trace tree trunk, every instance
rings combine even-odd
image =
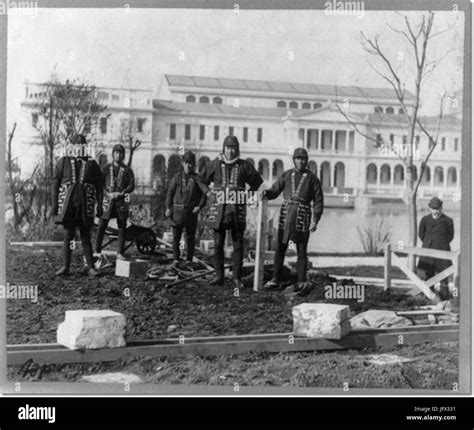
[[[408,246],[416,246],[417,240],[417,194],[414,185],[414,179],[412,170],[412,166],[409,166],[407,170],[407,202],[408,206],[409,238]],[[415,270],[415,259],[413,255],[409,255],[408,260],[408,266],[411,270]]]

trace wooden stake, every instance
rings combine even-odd
[[[386,291],[390,289],[391,285],[391,277],[390,273],[391,265],[391,246],[388,242],[385,247],[384,271],[384,290]]]
[[[264,260],[267,224],[267,205],[268,203],[266,199],[258,201],[257,225],[256,244],[255,262],[254,279],[254,283],[253,290],[257,291],[263,287],[264,271]]]

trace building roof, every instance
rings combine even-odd
[[[288,117],[298,119],[308,115],[315,114],[323,111],[330,110],[330,105],[326,104],[319,108],[311,110],[279,108],[253,107],[242,106],[237,107],[221,104],[176,102],[154,99],[152,108],[164,114],[174,114],[176,115],[185,114],[219,115],[259,117],[270,117],[282,119]],[[350,113],[356,118],[358,118],[369,125],[393,126],[397,127],[407,125],[405,115],[395,114],[378,114]],[[442,122],[442,127],[461,127],[461,119],[456,115],[444,115]],[[426,116],[420,118],[425,125],[431,128],[435,127],[437,123],[437,116]]]
[[[261,116],[280,118],[285,117],[289,111],[295,114],[299,111],[295,109],[277,108],[253,107],[242,106],[238,107],[220,104],[198,103],[189,103],[175,102],[160,100],[154,100],[153,105],[154,109],[170,114],[197,114],[236,115],[263,117]]]
[[[288,96],[295,95],[313,95],[317,98],[352,97],[365,98],[370,100],[375,99],[396,99],[393,89],[386,88],[347,86],[327,85],[319,84],[282,82],[262,80],[234,79],[178,75],[171,75],[165,74],[169,87],[189,87],[190,91],[200,88],[223,90],[246,91],[278,93],[288,93]],[[411,93],[406,92],[408,100],[415,98]]]
[[[355,115],[359,116],[362,118],[367,117],[369,124],[393,125],[397,126],[406,125],[407,123],[405,115],[401,114],[375,114],[365,115],[356,113]],[[441,122],[441,126],[446,127],[461,127],[461,119],[456,115],[444,115]],[[438,119],[438,116],[420,116],[420,121],[426,126],[432,127],[436,127]]]

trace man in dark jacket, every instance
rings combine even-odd
[[[451,251],[450,244],[454,237],[454,227],[453,220],[442,212],[443,203],[439,198],[435,197],[430,200],[428,205],[432,213],[425,216],[421,219],[418,232],[423,248],[427,248],[440,250]],[[425,279],[429,279],[452,265],[450,260],[439,259],[428,257],[420,257],[418,263],[418,270],[421,276]],[[440,298],[443,300],[448,300],[449,296],[448,279],[446,278],[441,282],[440,291]]]
[[[170,183],[166,198],[166,210],[165,215],[171,219],[173,234],[173,256],[176,264],[180,258],[180,243],[182,234],[184,227],[186,230],[186,239],[187,251],[186,260],[192,263],[195,247],[195,238],[198,216],[198,214],[205,205],[206,199],[198,184],[198,176],[195,172],[196,160],[195,154],[189,151],[183,155],[182,162],[182,171],[177,173],[172,179]]]
[[[234,136],[227,136],[223,143],[223,153],[204,168],[201,174],[200,187],[207,195],[211,203],[209,210],[208,220],[212,229],[214,229],[214,245],[215,251],[214,258],[215,262],[216,276],[209,284],[222,286],[224,282],[224,243],[227,230],[231,230],[233,245],[233,283],[236,288],[242,288],[241,275],[243,256],[243,238],[246,225],[246,200],[239,197],[246,194],[246,183],[250,187],[249,192],[255,192],[263,182],[262,178],[250,163],[240,158],[239,140]],[[215,184],[212,192],[207,186],[212,182]]]
[[[63,248],[64,265],[55,275],[67,276],[69,272],[76,226],[79,228],[84,256],[89,269],[87,273],[91,276],[96,276],[97,272],[94,268],[90,232],[94,219],[94,211],[96,200],[100,211],[103,194],[103,178],[99,166],[95,160],[88,158],[83,152],[82,156],[74,157],[66,156],[59,159],[53,179],[53,195],[54,201],[53,212],[55,216],[55,223],[63,225],[65,232]],[[86,138],[82,135],[75,135],[71,141],[74,146],[82,147],[86,146]]]
[[[315,231],[322,214],[324,201],[321,185],[316,175],[307,169],[308,157],[307,151],[303,148],[296,148],[293,155],[294,168],[284,172],[269,190],[263,190],[262,197],[271,200],[276,198],[283,192],[284,201],[281,206],[277,239],[278,239],[274,263],[274,274],[272,279],[263,287],[268,290],[278,289],[285,255],[290,240],[296,244],[298,257],[297,261],[298,283],[296,290],[300,291],[305,288],[307,279],[307,247],[310,233]],[[314,205],[311,211],[311,201]]]
[[[99,222],[96,240],[95,249],[96,253],[101,253],[103,238],[110,219],[117,218],[118,236],[118,248],[117,259],[125,259],[124,253],[125,245],[125,233],[129,210],[130,193],[132,193],[135,187],[135,182],[133,170],[123,163],[125,155],[125,149],[122,145],[118,144],[113,147],[112,153],[113,162],[106,165],[102,171],[104,179],[105,193],[104,203],[101,218]]]

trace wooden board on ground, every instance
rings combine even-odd
[[[428,342],[459,341],[459,324],[446,325],[416,326],[387,329],[373,329],[352,331],[351,333],[339,340],[335,340],[299,337],[295,336],[291,333],[199,338],[177,338],[154,341],[143,341],[129,342],[127,347],[97,350],[73,351],[58,344],[7,345],[7,365],[21,365],[31,359],[37,364],[71,363],[104,362],[143,356],[158,356],[181,357],[189,354],[206,356],[240,354],[251,352],[271,352],[275,353],[284,352],[324,351],[355,349],[361,349],[372,347],[410,345]]]

